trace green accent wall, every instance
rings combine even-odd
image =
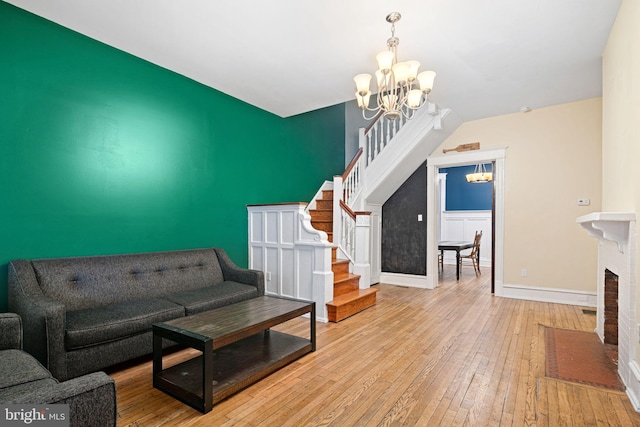
[[[0,180],[2,187],[0,202],[0,310],[7,310],[7,262],[13,259],[96,255],[220,246],[241,266],[247,266],[247,204],[309,201],[323,182],[344,170],[345,109],[340,105],[284,119],[169,71],[0,1]]]

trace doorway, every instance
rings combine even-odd
[[[438,249],[438,172],[440,168],[466,165],[480,163],[493,163],[493,209],[492,220],[493,224],[492,247],[492,274],[491,287],[494,294],[501,297],[503,292],[504,264],[504,169],[506,147],[496,149],[480,150],[442,155],[432,156],[427,159],[427,252],[426,256],[427,272],[427,287],[434,288],[438,286],[438,263],[437,259]]]
[[[481,232],[482,236],[480,241],[479,262],[480,271],[487,269],[492,269],[493,203],[493,182],[470,183],[467,178],[468,173],[474,173],[478,164],[439,168],[438,173],[438,190],[439,241],[462,242],[472,242],[477,232]],[[444,251],[443,264],[456,265],[456,251]],[[487,172],[492,172],[494,166],[490,163],[483,166]],[[440,280],[444,279],[440,275]]]

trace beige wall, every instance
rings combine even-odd
[[[640,171],[639,163],[640,157],[640,24],[640,2],[633,0],[622,3],[603,55],[603,211],[618,211],[637,212],[640,202],[639,185]]]
[[[479,141],[482,148],[507,146],[505,164],[505,207],[504,284],[596,292],[597,242],[576,224],[576,217],[592,212],[601,210],[601,158],[602,102],[601,97],[534,110],[527,113],[517,113],[463,123],[441,146],[454,147],[460,144]],[[591,206],[577,206],[577,198],[591,198]],[[521,276],[521,269],[527,269],[526,277]]]
[[[603,54],[603,211],[635,212],[637,221],[640,218],[640,129],[640,24],[640,2],[636,0],[623,0]],[[640,278],[640,257],[635,262],[636,278]],[[636,291],[636,308],[640,306],[640,292]],[[636,341],[636,360],[640,360],[640,348]],[[636,310],[637,319],[640,324],[640,311]],[[635,253],[640,255],[640,247],[635,247]]]

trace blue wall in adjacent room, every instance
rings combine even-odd
[[[284,119],[3,2],[0,2],[0,181],[3,187],[0,202],[0,310],[7,309],[7,264],[9,260],[170,250],[219,246],[240,266],[247,266],[247,204],[310,201],[323,182],[344,171],[345,108],[343,104]]]
[[[492,210],[492,183],[469,183],[466,179],[466,174],[474,172],[475,165],[467,166],[444,168],[439,169],[439,173],[447,173],[446,186],[446,210],[450,211],[469,210]],[[492,164],[485,165],[487,171],[492,171]]]

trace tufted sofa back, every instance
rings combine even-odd
[[[38,282],[44,294],[65,304],[67,311],[86,309],[123,301],[145,298],[160,297],[173,292],[212,286],[224,280],[215,249],[192,250],[105,256],[32,260],[31,264]]]

